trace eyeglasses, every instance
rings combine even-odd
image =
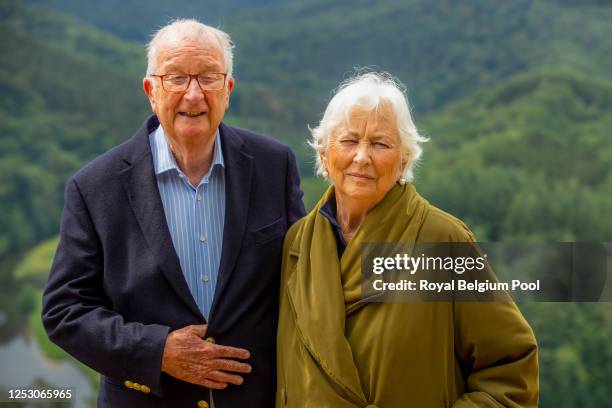
[[[192,79],[196,79],[202,91],[218,91],[224,88],[227,75],[226,73],[205,73],[203,74],[177,74],[151,75],[151,76],[160,78],[162,84],[162,88],[167,92],[185,92],[189,87]]]

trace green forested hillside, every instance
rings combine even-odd
[[[425,145],[425,161],[417,175],[417,183],[426,197],[443,208],[449,209],[479,231],[480,240],[537,240],[550,242],[569,241],[604,241],[612,239],[612,108],[612,83],[561,71],[545,71],[518,75],[493,88],[480,91],[425,118],[421,123],[424,133],[431,136],[431,142]]]
[[[91,158],[124,139],[141,124],[148,112],[146,100],[139,90],[144,64],[142,50],[101,31],[78,24],[72,18],[46,13],[41,13],[15,2],[1,1],[0,6],[0,53],[3,57],[0,72],[0,202],[2,216],[0,220],[0,257],[3,261],[57,231],[64,184],[68,176]]]
[[[301,125],[304,120],[311,121],[317,118],[330,91],[354,65],[380,67],[407,81],[416,111],[421,112],[434,110],[446,103],[520,72],[543,66],[567,67],[587,75],[608,76],[612,67],[612,24],[612,5],[609,1],[521,0],[495,2],[479,0],[460,1],[396,0],[377,1],[365,0],[296,0],[251,2],[232,0],[219,7],[216,1],[206,2],[177,1],[170,3],[135,1],[107,6],[75,6],[73,0],[36,0],[41,4],[75,14],[82,20],[115,32],[129,39],[144,42],[154,28],[171,18],[196,16],[221,25],[234,37],[237,46],[236,75],[251,87],[258,83],[262,86],[250,92],[240,113],[246,115],[263,113],[281,120]],[[114,13],[114,19],[101,18],[100,8]],[[252,103],[251,96],[264,100],[264,105]],[[222,17],[217,14],[218,10],[230,11]],[[149,15],[155,15],[157,19],[153,24]]]
[[[608,24],[612,6],[598,1],[578,7],[570,1],[508,2],[494,5],[484,1],[454,2],[333,2],[317,0],[268,3],[264,1],[225,17],[224,27],[235,36],[238,81],[227,120],[233,124],[265,131],[290,143],[298,151],[302,173],[308,177],[313,162],[305,145],[306,124],[317,122],[332,88],[353,65],[379,65],[407,83],[419,124],[432,139],[417,181],[433,202],[467,219],[487,240],[529,236],[547,239],[603,239],[610,236],[609,211],[611,153],[605,142],[610,130],[610,89],[608,74],[612,70],[612,26]],[[2,187],[0,197],[6,215],[0,222],[0,257],[4,260],[56,231],[63,184],[67,176],[90,158],[127,137],[145,118],[149,109],[139,87],[145,63],[142,45],[125,41],[60,14],[8,0],[0,1],[0,32],[5,36],[0,49],[6,58],[0,69],[0,148]],[[92,14],[100,5],[79,8],[68,1],[41,2],[47,7],[65,7],[82,18],[104,23]],[[108,5],[105,11],[113,10],[117,21],[128,21],[130,6]],[[304,184],[309,204],[322,188],[307,177]],[[127,25],[144,30],[144,22],[136,18]],[[244,4],[236,0],[235,11]]]
[[[92,25],[113,33],[125,39],[143,43],[149,37],[152,30],[166,24],[169,19],[177,16],[190,17],[195,17],[209,24],[218,25],[223,25],[227,17],[244,9],[252,10],[262,6],[283,3],[288,0],[206,0],[192,1],[180,0],[176,1],[148,0],[107,0],[98,2],[77,0],[30,0],[30,3],[49,9],[72,15]]]
[[[70,0],[0,0],[0,56],[0,238],[0,281],[22,260],[14,273],[25,289],[18,297],[3,300],[37,318],[35,310],[54,240],[21,259],[31,247],[57,234],[64,184],[68,176],[90,159],[129,136],[148,115],[149,108],[140,88],[145,66],[143,45],[151,31],[172,17],[200,17],[229,31],[236,42],[236,85],[227,122],[269,133],[293,146],[298,154],[307,204],[312,205],[325,185],[311,176],[312,159],[305,143],[307,124],[316,124],[335,86],[356,66],[375,66],[389,71],[406,83],[420,131],[431,138],[415,177],[418,190],[434,204],[464,219],[481,241],[612,241],[612,4],[601,0],[434,1],[233,0],[204,2],[112,1],[95,3]],[[610,403],[612,304],[531,304],[521,305],[539,340],[543,407],[603,407]],[[20,329],[19,318],[8,317],[13,333]]]

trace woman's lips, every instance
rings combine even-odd
[[[347,175],[353,177],[366,180],[373,179],[373,177],[366,174],[356,173],[347,173]]]

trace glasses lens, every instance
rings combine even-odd
[[[170,74],[162,76],[162,84],[165,90],[171,92],[185,92],[189,86],[190,81],[193,76],[184,74]],[[197,76],[197,80],[202,90],[207,90],[214,91],[223,89],[225,82],[225,75],[221,73],[208,73],[206,74],[201,74]]]
[[[225,75],[218,73],[210,73],[208,74],[204,74],[198,75],[198,81],[200,85],[203,90],[219,90],[224,87],[224,83]]]
[[[168,91],[183,91],[187,88],[189,81],[190,77],[188,75],[170,74],[172,75],[167,75],[163,77],[163,84],[164,88]]]

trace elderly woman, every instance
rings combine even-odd
[[[532,407],[537,405],[538,393],[537,345],[532,331],[513,302],[402,302],[368,303],[361,298],[360,248],[366,242],[432,243],[437,242],[474,242],[474,236],[461,221],[434,207],[418,194],[411,183],[413,168],[422,151],[420,145],[425,139],[419,135],[411,118],[406,98],[398,83],[386,74],[368,73],[344,82],[330,102],[319,126],[312,130],[312,145],[316,148],[318,172],[332,184],[312,211],[290,229],[285,239],[281,284],[281,297],[278,339],[278,365],[277,407],[353,408],[358,407],[404,408],[409,407]]]

